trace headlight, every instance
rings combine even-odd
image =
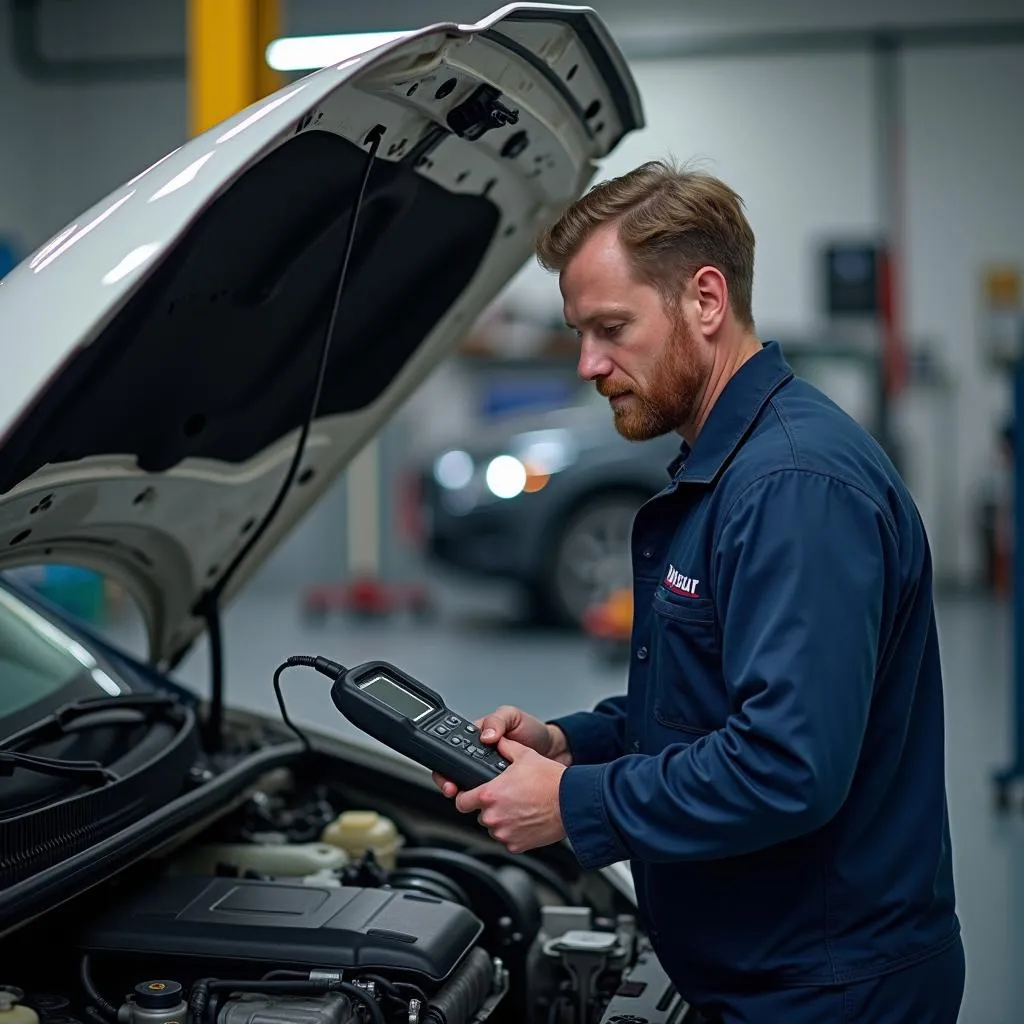
[[[561,430],[539,430],[523,434],[515,438],[510,446],[514,454],[499,455],[488,464],[485,478],[488,489],[498,498],[513,498],[524,492],[533,494],[546,486],[552,475],[563,470],[576,459],[576,447],[567,431]]]
[[[487,486],[493,495],[499,498],[509,499],[517,496],[526,488],[528,477],[526,466],[514,456],[508,455],[500,455],[493,459],[488,465],[485,476]]]
[[[533,431],[519,436],[513,448],[514,453],[528,469],[538,474],[552,475],[566,468],[576,459],[576,446],[570,433],[565,430],[552,429]]]
[[[471,482],[474,472],[474,463],[472,457],[467,452],[460,450],[451,450],[438,457],[434,465],[434,478],[440,486],[448,490],[459,490],[465,487]]]
[[[482,500],[511,499],[523,493],[534,493],[546,486],[552,475],[566,468],[576,459],[576,446],[568,431],[553,429],[526,432],[512,438],[507,451],[479,462],[469,452],[459,449],[449,450],[440,455],[433,464],[433,475],[438,485],[447,492],[445,502],[452,511],[465,513]]]

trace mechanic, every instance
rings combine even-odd
[[[712,177],[653,161],[590,190],[539,238],[541,265],[558,272],[566,319],[580,338],[579,372],[610,402],[618,432],[636,442],[677,430],[683,440],[666,487],[638,511],[633,527],[634,621],[627,693],[547,724],[514,707],[502,707],[479,722],[483,742],[495,743],[511,766],[496,780],[466,793],[436,775],[437,786],[514,853],[567,839],[584,870],[630,860],[642,921],[665,968],[683,995],[712,1021],[800,1024],[955,1024],[965,984],[964,954],[955,906],[945,788],[943,698],[928,538],[909,491],[875,440],[821,392],[793,374],[777,344],[758,340],[751,311],[755,240],[739,195]]]

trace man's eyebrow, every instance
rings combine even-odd
[[[596,309],[588,315],[583,317],[579,318],[579,324],[575,324],[566,319],[566,326],[570,329],[575,329],[579,326],[584,326],[599,320],[616,319],[628,319],[632,316],[629,311],[622,307],[614,306],[609,306]]]

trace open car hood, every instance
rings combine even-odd
[[[120,581],[138,599],[149,629],[153,663],[172,666],[205,627],[196,605],[238,556],[284,481],[312,401],[320,354],[335,296],[350,219],[375,136],[381,137],[360,213],[319,404],[299,473],[273,523],[233,573],[221,599],[225,604],[403,401],[435,367],[530,256],[536,232],[586,189],[602,157],[643,120],[638,95],[625,63],[600,20],[588,9],[518,3],[473,26],[434,25],[301,79],[183,145],[82,214],[0,282],[0,569],[49,562],[81,564]]]

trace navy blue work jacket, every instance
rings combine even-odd
[[[685,443],[670,470],[672,483],[639,510],[633,529],[634,613],[628,693],[557,721],[567,736],[574,762],[561,777],[560,804],[568,840],[585,869],[629,859],[636,882],[640,916],[669,975],[692,1002],[739,986],[838,985],[872,977],[939,952],[958,940],[944,774],[943,694],[928,542],[918,511],[892,464],[871,436],[820,391],[794,375],[776,343],[770,343],[740,368],[724,389],[691,451]]]

